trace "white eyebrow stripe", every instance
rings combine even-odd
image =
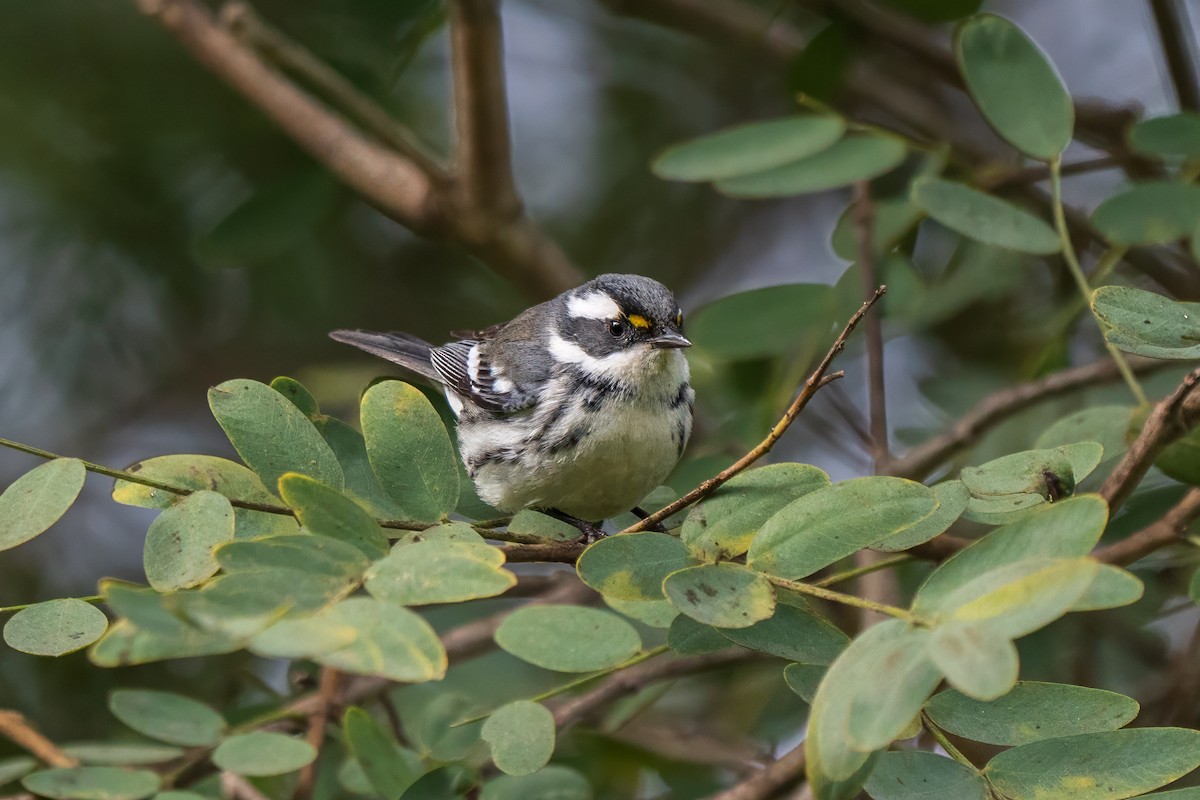
[[[575,364],[585,373],[592,376],[625,381],[630,379],[630,370],[636,368],[644,356],[635,350],[616,351],[598,359],[590,355],[577,345],[564,339],[555,332],[550,338],[549,349],[552,356],[559,362]]]
[[[585,294],[571,296],[567,302],[567,310],[569,315],[576,318],[601,319],[614,319],[619,317],[621,312],[617,303],[611,297],[601,292],[593,291]]]

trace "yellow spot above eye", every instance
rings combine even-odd
[[[652,326],[651,322],[643,316],[635,314],[631,314],[628,317],[628,322],[636,328],[643,330],[649,330]]]

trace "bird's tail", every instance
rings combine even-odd
[[[408,334],[396,332],[377,332],[341,329],[333,331],[328,335],[336,341],[348,344],[399,365],[404,368],[437,383],[443,382],[431,362],[432,345],[419,338]]]

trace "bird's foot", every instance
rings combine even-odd
[[[644,520],[651,515],[651,514],[640,507],[633,507],[630,512],[640,519]],[[664,533],[668,532],[665,526],[660,521],[648,526],[648,529],[657,532]]]
[[[554,509],[537,509],[547,515],[573,526],[580,530],[582,543],[586,545],[593,543],[606,536],[601,527],[602,523],[593,523]]]

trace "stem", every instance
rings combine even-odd
[[[1069,235],[1062,199],[1061,174],[1061,155],[1050,162],[1053,217],[1060,241],[1064,258],[1085,302],[1089,306],[1092,292],[1087,279],[1082,270]],[[1117,348],[1105,339],[1105,345],[1122,376],[1140,405],[1148,405],[1148,400],[1143,390],[1123,356]]]
[[[835,573],[813,583],[814,587],[826,587],[853,579],[867,574],[885,569],[904,563],[915,560],[912,556],[902,554],[889,558],[883,558],[874,562]]]
[[[944,750],[955,760],[974,771],[978,771],[974,764],[957,748],[951,743],[945,734],[931,719],[925,712],[921,712],[921,720],[924,726]]]
[[[5,607],[0,607],[0,613],[6,613],[20,611],[47,601],[38,601],[36,602]],[[61,598],[64,599],[74,599],[89,603],[96,603],[104,601],[104,596],[98,595],[85,597],[75,598]]]
[[[854,607],[873,611],[915,624],[924,624],[924,620],[908,610],[847,594],[827,589],[817,585],[784,579],[774,576],[766,576],[769,581],[775,585],[795,592]]]

